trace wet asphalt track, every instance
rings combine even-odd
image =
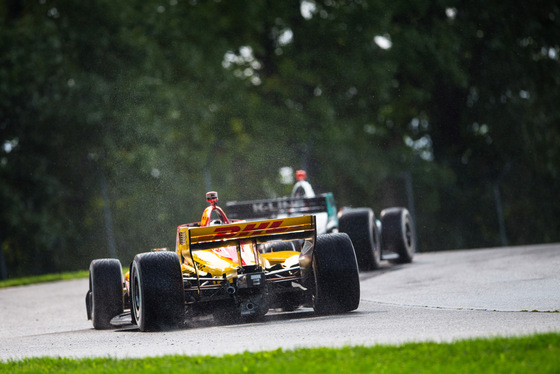
[[[560,244],[417,254],[413,264],[396,266],[385,263],[380,270],[361,274],[361,303],[357,311],[335,316],[316,316],[309,308],[290,313],[269,313],[263,322],[232,325],[215,325],[211,319],[200,321],[184,329],[166,332],[142,333],[132,326],[109,331],[95,331],[85,317],[84,297],[87,290],[87,279],[0,289],[0,360],[42,356],[89,357],[139,357],[172,354],[202,354],[221,355],[236,352],[324,346],[395,344],[414,341],[433,341],[440,342],[475,337],[524,335],[539,332],[560,331]]]

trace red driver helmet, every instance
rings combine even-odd
[[[206,198],[207,202],[213,204],[211,203],[216,203],[218,200],[218,193],[214,191],[211,191],[206,193]]]
[[[297,170],[296,173],[296,179],[297,181],[306,180],[307,178],[307,176],[306,171],[302,170]]]

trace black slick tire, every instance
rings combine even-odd
[[[133,321],[137,324],[141,331],[158,331],[176,328],[184,319],[185,310],[184,301],[184,291],[180,260],[175,252],[149,252],[136,255],[131,266],[130,284],[131,296],[131,308]]]
[[[349,209],[343,212],[339,219],[339,231],[348,234],[353,243],[359,268],[362,272],[376,269],[380,266],[380,260],[381,256],[379,242],[379,236],[374,213],[371,208],[357,208],[353,209]]]
[[[391,262],[400,263],[408,263],[412,262],[414,254],[416,251],[416,236],[414,223],[408,210],[404,208],[389,208],[381,211],[381,218],[382,228],[381,239],[384,251],[395,252],[399,257]]]
[[[89,299],[88,302],[94,329],[108,329],[113,327],[110,323],[112,318],[123,312],[123,277],[121,264],[119,259],[98,259],[91,262],[89,270],[89,283],[90,291],[88,294]]]
[[[325,314],[342,313],[354,310],[358,308],[360,299],[360,292],[359,273],[356,258],[351,240],[347,234],[341,233],[319,235],[317,238],[313,255],[313,269],[315,281],[315,285],[313,293],[313,307],[315,311],[320,314]]]

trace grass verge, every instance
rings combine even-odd
[[[87,278],[89,275],[89,270],[81,270],[83,271],[67,272],[63,273],[49,274],[10,279],[0,281],[0,288],[4,288],[8,287],[17,286],[28,285],[40,283],[56,281],[83,278]]]
[[[89,274],[89,270],[81,270],[79,271],[49,274],[17,278],[5,280],[0,280],[0,289],[10,287],[43,283],[48,282],[67,280],[86,278],[88,278]],[[123,267],[123,275],[130,269],[127,267]]]
[[[251,373],[337,373],[528,373],[560,373],[560,332],[522,337],[465,340],[452,343],[411,343],[398,346],[350,347],[339,349],[322,348],[314,349],[281,350],[220,356],[168,356],[156,358],[130,359],[99,358],[95,359],[37,358],[0,363],[0,372],[17,373],[124,373]]]

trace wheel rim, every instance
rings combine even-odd
[[[379,238],[377,230],[375,224],[375,217],[372,229],[372,239],[374,247],[373,249],[374,263],[378,265],[381,260],[381,251]]]
[[[409,216],[406,216],[405,219],[404,226],[405,224],[404,231],[404,239],[406,247],[406,251],[411,255],[414,250],[414,236]]]
[[[90,271],[89,280],[89,284],[91,292],[90,297],[90,305],[91,311],[90,310],[92,322],[93,321],[95,321],[95,306],[94,304],[95,300],[94,295],[94,291],[92,277],[91,273]]]
[[[134,269],[133,275],[133,279],[132,296],[133,294],[132,303],[132,307],[135,319],[138,325],[142,324],[141,323],[142,307],[142,288],[140,280],[138,276],[138,270]]]
[[[408,221],[406,222],[405,231],[405,237],[407,245],[407,247],[411,247],[412,243],[412,235],[410,225]]]

